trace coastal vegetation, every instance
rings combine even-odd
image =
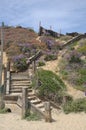
[[[71,35],[62,35],[58,37],[49,36],[49,33],[48,35],[38,36],[38,35],[33,29],[29,28],[23,28],[20,26],[16,26],[18,27],[6,27],[4,28],[5,32],[5,41],[4,50],[6,53],[9,61],[12,62],[14,70],[21,71],[25,71],[28,69],[29,63],[28,65],[29,58],[36,54],[39,50],[42,52],[42,57],[38,58],[36,61],[36,67],[38,67],[33,79],[32,80],[32,87],[36,89],[36,95],[42,99],[46,98],[51,101],[62,106],[65,113],[74,112],[79,112],[83,111],[86,112],[86,99],[81,99],[73,100],[73,97],[68,94],[66,84],[65,86],[64,81],[67,81],[68,84],[74,88],[84,92],[86,92],[86,38],[82,38],[76,41],[76,40],[70,43],[72,44],[66,46],[66,48],[62,47],[73,38],[75,38]],[[58,64],[59,72],[59,76],[51,71],[42,69],[39,69],[43,66],[49,61],[53,61],[54,64],[54,60],[58,60],[59,57],[61,57],[59,62]],[[64,105],[63,104],[64,97],[66,97],[66,101]],[[59,56],[60,52],[61,50],[63,54]],[[31,115],[31,118],[36,117],[33,115]],[[4,113],[4,110],[1,112]]]
[[[79,43],[78,41],[76,46],[74,44],[74,49],[72,50],[69,49],[64,55],[61,59],[60,63],[59,64],[60,71],[59,71],[62,78],[65,80],[75,88],[80,90],[82,91],[86,91],[86,39],[82,40],[79,41]],[[77,46],[77,48],[75,47]]]

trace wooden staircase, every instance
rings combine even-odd
[[[28,87],[29,88],[31,83],[28,76],[26,72],[24,73],[25,72],[21,73],[11,73],[10,86],[10,93],[13,93],[11,94],[16,93],[17,94],[22,92],[22,87]]]
[[[5,103],[8,104],[13,104],[14,103],[21,107],[21,101],[18,102],[18,99],[20,95],[22,98],[22,88],[24,87],[28,87],[28,100],[31,104],[33,107],[37,108],[38,111],[43,114],[44,110],[45,110],[44,106],[44,102],[38,98],[35,94],[33,89],[32,89],[30,85],[31,85],[31,81],[30,80],[27,72],[20,72],[16,73],[11,73],[10,84],[10,92],[9,90],[10,94],[9,95],[5,95],[5,99],[4,97],[5,101]]]
[[[8,63],[7,70],[5,73],[6,77],[5,75],[5,81],[4,79],[5,85],[5,90],[4,99],[5,103],[13,106],[12,104],[15,104],[19,106],[19,108],[22,108],[22,96],[23,98],[22,94],[22,90],[25,90],[21,88],[25,87],[26,88],[27,86],[28,90],[28,94],[27,96],[28,102],[28,106],[30,103],[31,110],[34,112],[38,113],[41,117],[45,118],[45,112],[44,101],[43,101],[37,97],[35,93],[34,94],[34,90],[31,87],[31,82],[30,78],[32,77],[29,78],[28,70],[25,72],[20,72],[16,73],[10,72],[10,68]],[[33,69],[34,73],[35,71],[35,60],[37,60],[40,56],[41,55],[43,54],[39,51],[38,53],[37,51],[37,54],[29,58],[27,62],[29,66],[33,61],[34,68]],[[57,107],[53,107],[53,111],[54,109],[55,108]],[[30,70],[29,71],[30,73]],[[32,72],[31,73],[32,75]]]

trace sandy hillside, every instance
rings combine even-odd
[[[57,60],[53,61],[50,61],[46,62],[46,65],[42,67],[43,69],[52,71],[57,74],[59,75],[59,63],[61,59],[61,56],[64,55],[64,54],[66,50],[64,52],[60,52]],[[73,96],[74,99],[81,98],[85,97],[85,93],[79,90],[74,89],[72,86],[65,81],[64,82],[67,87],[67,90],[69,94]]]

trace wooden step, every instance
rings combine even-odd
[[[28,86],[29,87],[31,85],[27,84],[11,84],[12,87],[16,87],[14,86],[19,87]]]
[[[32,92],[33,90],[32,89],[28,89],[28,92]]]
[[[10,93],[11,96],[22,96],[22,93]]]
[[[29,77],[29,75],[25,74],[21,74],[23,73],[19,74],[11,74],[11,77]]]
[[[28,92],[28,97],[33,96],[34,96],[36,95],[32,92],[30,92],[29,94]]]
[[[22,77],[23,76],[28,76],[30,74],[26,73],[11,73],[12,78],[13,77],[18,76]]]
[[[31,85],[31,83],[21,82],[11,82],[12,87],[13,86],[17,85],[18,86],[24,86],[22,85],[26,86],[24,85],[29,86]]]
[[[12,89],[11,88],[10,93],[22,93],[22,89]]]
[[[16,82],[16,83],[20,82],[18,83],[31,83],[31,81],[27,80],[11,80],[12,83]]]
[[[13,101],[17,101],[18,97],[17,95],[5,95],[4,98],[5,102],[7,100]]]
[[[16,89],[20,90],[24,87],[23,86],[21,87],[11,87],[10,91],[11,90],[16,90]]]
[[[5,100],[5,104],[16,104],[18,102],[15,101]]]
[[[36,96],[32,96],[28,97],[29,100],[33,100],[36,99]]]
[[[31,86],[23,85],[22,86],[18,85],[19,86],[15,85],[13,85],[12,84],[11,89],[17,89],[17,88],[21,89],[27,87],[28,89],[32,89],[32,87]]]
[[[26,85],[21,85],[23,86],[16,85],[12,85],[10,89],[10,90],[13,89],[18,89],[16,88],[20,89],[24,88],[33,89],[28,87],[30,86]]]
[[[11,72],[12,77],[13,76],[20,75],[26,75],[24,76],[28,75],[28,74],[27,70],[26,72]]]
[[[39,103],[41,104],[37,104],[36,107],[40,108],[44,108],[44,107],[43,103]]]
[[[31,79],[24,77],[26,78],[21,77],[23,78],[19,77],[14,77],[16,78],[11,77],[11,81],[29,81]]]
[[[22,92],[22,88],[24,87],[20,88],[16,88],[18,87],[14,88],[11,88],[10,92],[12,92],[17,93],[15,92],[19,93],[17,92]],[[32,89],[28,89],[28,92],[32,92]]]
[[[45,108],[40,108],[40,111],[45,112]]]
[[[41,103],[41,100],[31,100],[30,102],[36,105],[37,104]]]

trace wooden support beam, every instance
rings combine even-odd
[[[51,114],[50,102],[46,102],[44,103],[45,109],[45,121],[47,122],[51,122],[52,121]]]
[[[23,87],[25,88],[22,88],[22,118],[25,118],[28,113],[28,97],[27,99],[28,95],[28,90],[27,92],[28,88],[27,87]]]

